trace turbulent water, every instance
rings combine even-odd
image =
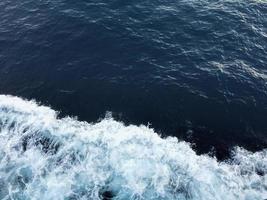
[[[267,198],[267,150],[253,153],[237,147],[233,153],[232,158],[224,162],[219,162],[214,158],[207,155],[196,155],[188,143],[182,142],[173,137],[162,138],[150,128],[145,126],[126,126],[108,116],[97,123],[92,124],[67,117],[61,119],[57,117],[57,112],[48,107],[42,106],[33,101],[29,101],[16,97],[0,95],[0,199],[19,199],[23,200],[30,199],[64,200],[85,199],[116,199],[121,200],[136,199],[223,200],[262,200]]]

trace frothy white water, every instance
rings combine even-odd
[[[143,126],[127,126],[108,117],[97,124],[90,124],[86,122],[81,122],[71,118],[58,119],[56,112],[48,107],[41,106],[33,101],[28,101],[15,97],[0,95],[0,199],[39,199],[55,200],[94,199],[149,199],[164,199],[231,200],[238,199],[251,200],[262,200],[267,198],[267,150],[255,153],[249,152],[241,148],[237,148],[231,161],[219,163],[215,158],[205,155],[197,156],[188,143],[182,142],[173,137],[163,139],[150,128]]]

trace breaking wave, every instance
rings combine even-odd
[[[188,143],[180,141],[175,137],[162,138],[150,128],[144,126],[126,125],[108,117],[97,123],[82,122],[69,117],[59,119],[56,112],[48,107],[42,106],[33,101],[29,101],[16,97],[0,95],[0,199],[45,199],[49,200],[102,199],[165,199],[230,200],[236,199],[253,200],[262,200],[267,198],[267,150],[253,153],[237,147],[229,161],[219,162],[214,158],[207,155],[196,155]]]

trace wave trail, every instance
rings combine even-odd
[[[49,107],[41,106],[33,101],[27,101],[17,97],[0,95],[0,199],[43,199],[47,200],[110,199],[122,200],[131,199],[138,199],[221,200],[262,200],[267,198],[267,150],[253,153],[237,147],[232,158],[226,162],[219,162],[214,158],[204,155],[196,155],[188,143],[180,141],[173,137],[163,139],[149,127],[132,125],[128,126],[111,118],[107,118],[95,124],[81,122],[69,117],[59,119],[56,112]]]

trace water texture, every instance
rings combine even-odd
[[[267,154],[267,119],[267,2],[263,0],[124,0],[1,0],[0,7],[0,199],[32,200],[47,199],[71,200],[80,199],[141,199],[222,200],[260,200],[267,199]]]

